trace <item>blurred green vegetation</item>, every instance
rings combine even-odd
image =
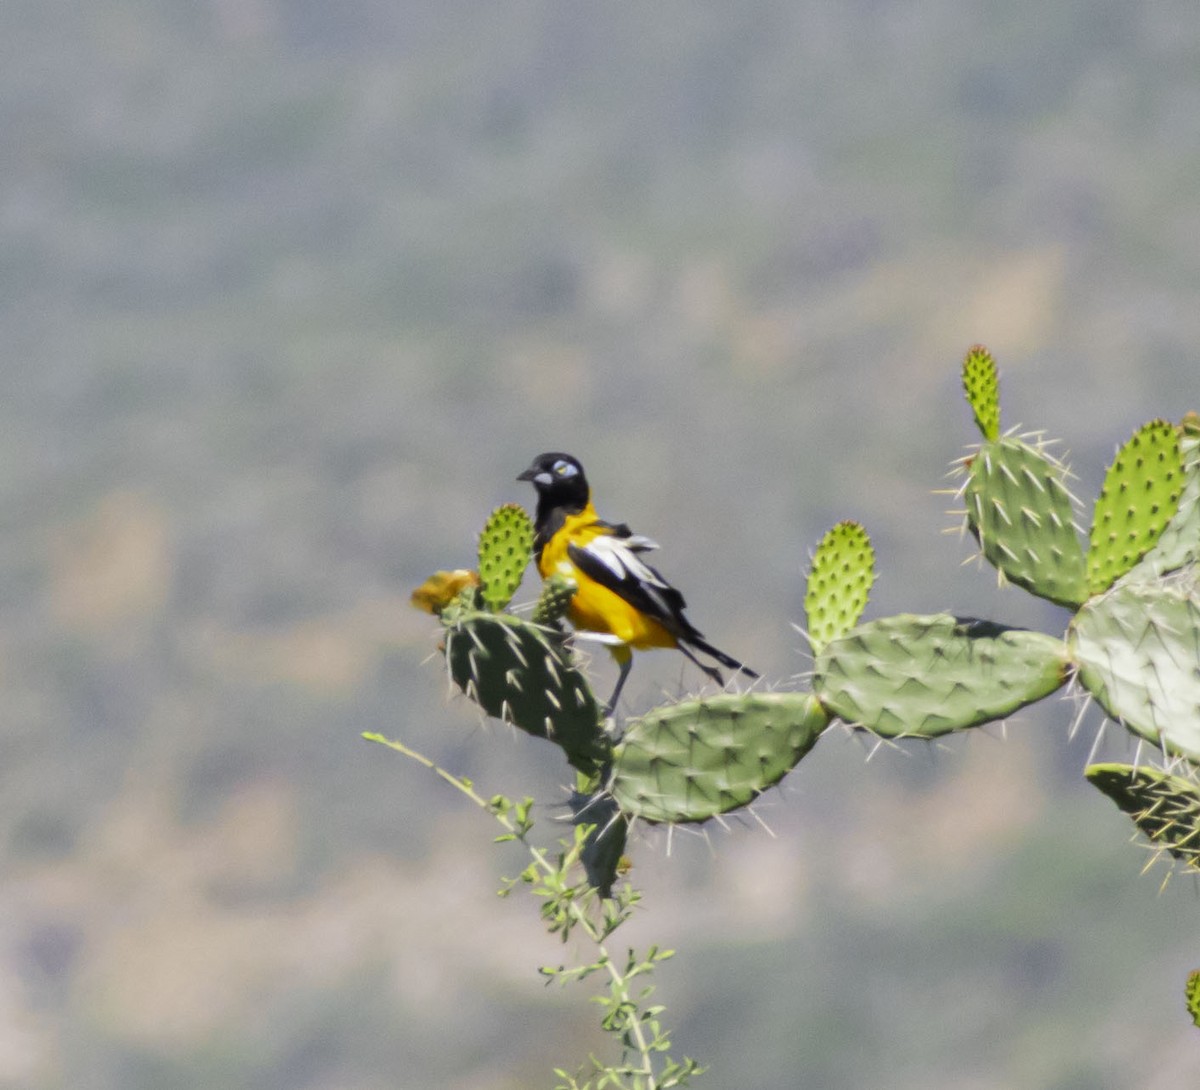
[[[0,328],[7,351],[0,373],[0,675],[4,698],[0,817],[4,856],[0,1085],[48,1090],[506,1088],[533,1085],[600,1042],[587,1005],[540,989],[533,967],[559,957],[524,904],[490,897],[506,858],[433,780],[358,739],[363,729],[401,735],[488,790],[531,793],[553,814],[565,773],[552,755],[449,704],[425,619],[407,609],[408,590],[435,568],[469,563],[482,517],[499,501],[529,499],[512,479],[536,451],[566,447],[586,461],[603,512],[653,534],[701,629],[773,678],[800,673],[801,574],[808,551],[837,518],[862,519],[881,554],[872,613],[947,608],[1055,631],[1065,617],[969,566],[932,487],[973,434],[957,389],[957,358],[973,340],[988,342],[1002,365],[1006,417],[1064,436],[1088,498],[1112,450],[1141,420],[1196,408],[1200,270],[1200,23],[1192,4],[949,0],[655,5],[267,0],[10,0],[0,15]],[[762,811],[780,839],[746,828],[673,850],[656,836],[634,848],[649,937],[681,948],[662,985],[682,1049],[713,1063],[713,1086],[1125,1088],[1187,1085],[1200,1048],[1181,1008],[1198,904],[1182,882],[1158,898],[1120,816],[1079,777],[1097,719],[1069,743],[1067,702],[992,740],[953,744],[932,763],[825,741]],[[668,655],[639,662],[628,696],[641,704],[698,681]]]

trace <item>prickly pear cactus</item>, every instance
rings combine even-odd
[[[977,452],[956,462],[955,471],[966,476],[962,487],[967,527],[979,543],[984,557],[1009,581],[1055,603],[1073,608],[1086,599],[1088,591],[1084,555],[1074,524],[1074,500],[1065,484],[1066,468],[1049,454],[1045,443],[1000,434],[999,383],[994,359],[984,346],[976,345],[968,351],[961,370],[964,390],[983,440]]]
[[[1110,591],[1089,601],[1073,619],[1067,636],[1072,658],[1078,665],[1078,679],[1109,716],[1134,733],[1160,746],[1166,752],[1200,763],[1200,589],[1194,572],[1170,582],[1121,582]]]
[[[1118,452],[1108,470],[1095,507],[1086,562],[1089,594],[1095,595],[1106,591],[1116,579],[1130,571],[1155,545],[1178,511],[1183,479],[1183,465],[1177,428],[1165,421],[1157,420],[1141,426]]]
[[[614,798],[606,792],[583,793],[576,791],[569,800],[574,825],[586,824],[594,826],[583,847],[580,859],[589,883],[602,898],[612,897],[612,885],[627,863],[624,854],[629,827],[629,818],[621,812]]]
[[[1153,580],[1200,562],[1200,417],[1190,412],[1177,428],[1183,480],[1175,514],[1161,533],[1153,547],[1128,575],[1129,580]]]
[[[728,693],[661,707],[630,723],[622,742],[614,750],[609,791],[623,814],[652,823],[699,823],[748,804],[781,779],[813,746],[830,719],[810,693]]]
[[[1152,420],[1118,450],[1094,509],[1086,553],[1075,524],[1075,501],[1066,487],[1068,472],[1041,440],[1002,433],[997,369],[991,354],[978,344],[968,351],[962,367],[963,388],[982,439],[977,451],[958,462],[967,526],[1002,577],[1074,612],[1065,639],[944,613],[924,616],[905,614],[860,624],[875,575],[874,552],[863,527],[847,520],[830,530],[814,553],[804,599],[814,660],[813,692],[731,693],[666,705],[630,722],[622,738],[608,735],[601,710],[559,626],[577,587],[561,575],[545,581],[530,622],[505,612],[531,556],[532,528],[525,512],[514,504],[495,510],[479,539],[479,572],[441,573],[414,594],[414,602],[440,615],[451,678],[488,713],[559,745],[580,774],[571,804],[575,822],[593,826],[581,858],[594,887],[610,891],[632,822],[693,824],[744,807],[781,779],[809,752],[834,716],[888,738],[933,738],[999,719],[1057,690],[1073,676],[1108,715],[1171,756],[1200,764],[1200,423],[1192,413],[1178,426]],[[1127,810],[1152,841],[1200,870],[1200,790],[1190,779],[1144,770],[1093,765],[1088,777]]]
[[[528,514],[517,504],[506,504],[496,509],[488,519],[480,535],[478,546],[479,575],[483,605],[495,613],[507,606],[521,583],[524,571],[530,562],[534,533]]]
[[[449,672],[455,683],[489,715],[504,720],[534,736],[549,739],[562,747],[570,764],[588,775],[595,775],[607,759],[609,744],[601,725],[601,710],[584,674],[571,662],[570,652],[557,633],[504,613],[464,610],[455,615],[445,629],[445,650]]]
[[[1128,815],[1152,844],[1165,851],[1192,870],[1200,870],[1200,785],[1196,781],[1144,766],[1106,763],[1090,765],[1085,771],[1086,778]]]
[[[904,614],[862,624],[823,649],[815,658],[813,690],[829,713],[886,737],[935,737],[1005,717],[1025,705],[1046,696],[1065,683],[1067,672],[1066,646],[1061,641],[1044,634],[946,614],[918,616]]]
[[[1194,1026],[1200,1027],[1200,970],[1196,970],[1189,974],[1185,987],[1185,1002],[1186,1008],[1193,1021]]]
[[[875,577],[874,552],[867,534],[861,525],[852,521],[843,521],[829,530],[815,551],[808,576],[805,600],[808,639],[814,652],[820,651],[832,640],[844,635],[857,623],[866,605]]]
[[[556,626],[565,615],[568,607],[577,589],[574,580],[560,573],[556,573],[544,582],[542,590],[531,617],[532,623],[545,626]]]
[[[986,442],[996,442],[1000,436],[1000,409],[998,372],[992,355],[984,345],[975,345],[969,349],[964,360],[962,371],[963,389],[977,425]]]
[[[1066,468],[1050,457],[1044,444],[1034,445],[1012,436],[982,444],[977,453],[963,463],[966,473],[964,496],[968,528],[979,542],[984,556],[1007,580],[1053,602],[1073,608],[1084,601],[1088,593],[1084,556],[1075,527],[1072,497],[1064,483]]]

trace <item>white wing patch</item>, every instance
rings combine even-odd
[[[635,552],[653,551],[659,548],[658,543],[643,535],[637,534],[633,534],[621,540],[626,547]]]
[[[584,641],[588,641],[600,644],[604,646],[613,647],[623,646],[624,642],[621,638],[610,633],[595,632],[587,630],[576,630],[574,634],[576,639]]]
[[[654,541],[641,535],[632,535],[628,537],[598,536],[580,549],[588,558],[601,565],[621,584],[633,584],[653,602],[664,617],[673,617],[676,612],[676,605],[668,594],[679,594],[662,577],[639,558],[638,553],[650,551],[659,547]]]
[[[633,579],[649,585],[666,586],[665,582],[640,560],[636,553],[657,547],[648,539],[636,537],[622,538],[601,535],[582,547],[582,551],[605,567],[619,580]]]

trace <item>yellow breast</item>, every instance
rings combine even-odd
[[[590,541],[611,531],[598,524],[596,512],[590,503],[580,514],[567,516],[564,524],[545,546],[538,560],[538,569],[544,579],[558,571],[577,582],[578,589],[568,610],[568,618],[577,630],[612,635],[631,648],[676,647],[676,640],[659,622],[642,614],[619,595],[591,579],[577,568],[568,555],[568,544],[584,547]]]

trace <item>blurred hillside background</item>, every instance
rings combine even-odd
[[[524,897],[496,900],[497,877],[523,865],[444,784],[359,733],[397,735],[490,792],[534,793],[548,838],[567,775],[552,748],[480,723],[464,701],[448,702],[429,619],[408,608],[408,591],[435,568],[467,564],[489,508],[532,495],[513,479],[541,449],[569,449],[586,463],[604,513],[654,536],[701,629],[775,680],[803,673],[802,576],[810,549],[836,519],[860,518],[875,539],[882,574],[868,615],[944,608],[1059,633],[1066,616],[972,566],[937,487],[974,433],[958,387],[958,360],[974,340],[990,345],[1002,366],[1006,419],[1062,437],[1088,502],[1116,445],[1144,420],[1200,408],[1200,16],[1193,2],[893,0],[601,3],[427,0],[9,0],[0,11],[0,519],[0,724],[0,1086],[37,1090],[518,1090],[604,1046],[585,989],[545,991],[535,967],[567,958]],[[1195,886],[1147,875],[1125,819],[1080,777],[1099,722],[1058,699],[984,735],[879,755],[835,732],[758,809],[776,837],[747,822],[703,838],[647,835],[632,852],[646,907],[630,938],[679,948],[659,980],[678,1049],[710,1062],[713,1089],[1177,1090],[1200,1081],[1200,1038],[1182,1010],[1183,978],[1200,963]],[[632,711],[701,681],[672,654],[641,657],[626,694]]]

